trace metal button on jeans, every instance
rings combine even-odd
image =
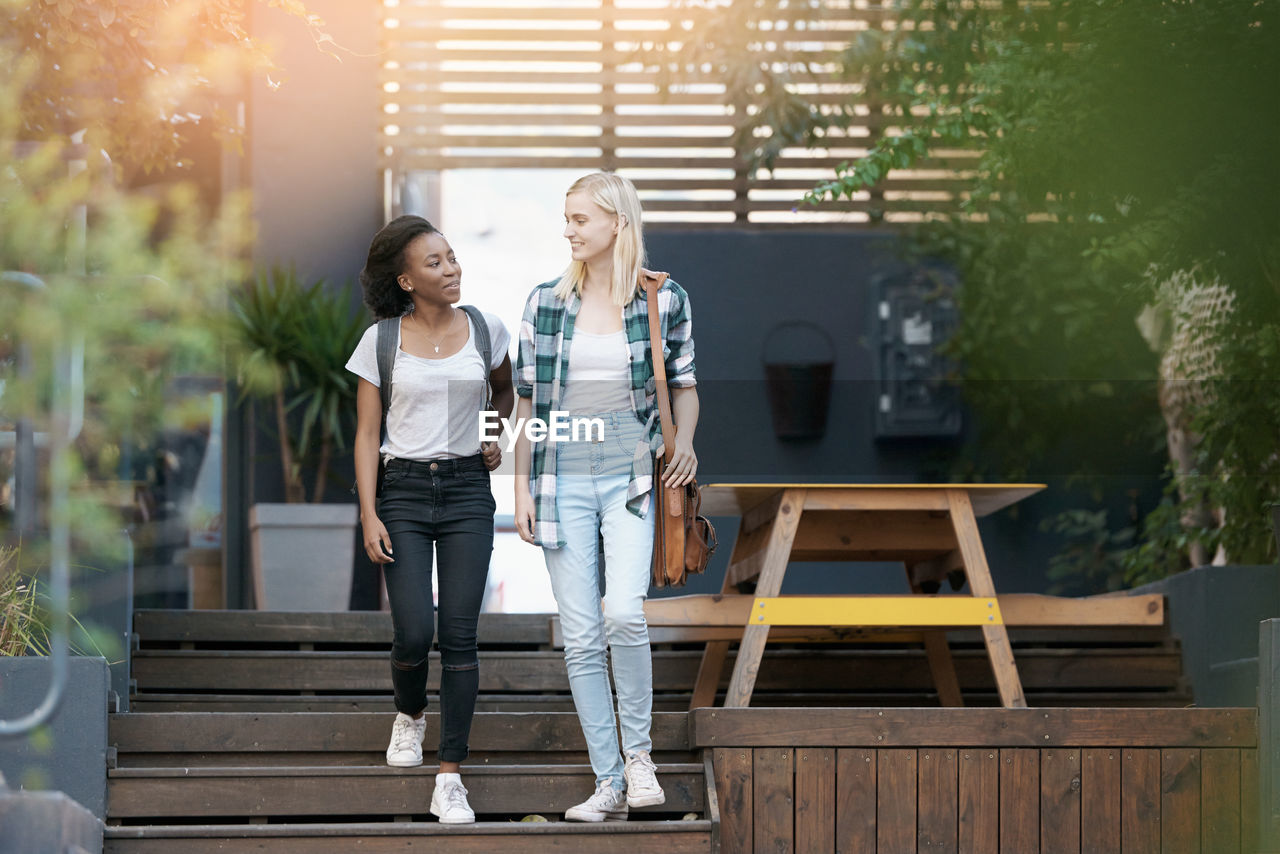
[[[430,469],[431,471],[435,471],[439,469],[438,463],[434,462],[433,461],[430,465]]]

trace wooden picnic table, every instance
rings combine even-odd
[[[1043,489],[1043,484],[759,484],[725,483],[701,487],[702,513],[713,516],[740,516],[741,522],[721,590],[727,594],[754,581],[754,599],[743,630],[724,706],[748,707],[771,625],[803,625],[927,627],[922,637],[942,705],[963,705],[944,627],[976,626],[981,630],[1003,706],[1012,709],[1027,706],[976,521]],[[779,597],[789,561],[903,561],[914,596],[906,597]],[[729,646],[728,640],[712,640],[706,645],[690,707],[711,706]],[[957,589],[967,580],[971,596],[930,596],[948,579]]]

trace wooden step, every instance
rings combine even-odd
[[[256,765],[381,764],[393,721],[392,713],[151,713],[131,712],[109,716],[108,744],[116,750],[118,766],[218,764]],[[567,756],[585,755],[586,745],[577,716],[571,711],[547,713],[476,713],[469,740],[472,755],[469,764],[510,763],[502,757],[533,757],[543,764],[553,755],[559,762]],[[682,761],[692,761],[687,713],[655,713],[650,732],[656,757],[684,756]],[[425,745],[429,755],[439,738],[439,713],[427,712]]]
[[[304,691],[391,693],[390,667],[385,653],[372,651],[142,650],[133,653],[133,670],[140,694],[149,691],[262,692],[275,694]],[[767,650],[756,683],[756,694],[820,688],[871,688],[882,691],[931,691],[934,685],[923,649],[856,650]],[[1170,688],[1181,678],[1181,658],[1175,651],[1160,649],[1098,649],[1083,657],[1075,649],[1036,649],[1014,654],[1025,690],[1114,689]],[[529,693],[568,692],[568,682],[562,654],[557,651],[497,651],[481,653],[480,690],[486,693]],[[654,690],[687,692],[694,683],[701,655],[696,651],[654,651]],[[985,650],[958,650],[952,654],[963,690],[992,690],[994,682]],[[433,653],[429,674],[429,690],[438,689],[438,657]],[[731,654],[720,679],[725,686],[735,657]]]
[[[389,649],[393,637],[390,613],[370,611],[333,612],[285,612],[226,610],[139,610],[134,613],[134,632],[144,647],[182,644],[238,647],[270,645],[291,646],[374,646]],[[478,634],[480,644],[486,648],[521,647],[548,647],[551,642],[551,614],[501,614],[481,613]]]
[[[139,610],[134,613],[134,631],[143,647],[177,646],[250,648],[285,647],[367,647],[390,648],[392,627],[388,612],[269,612],[234,610]],[[1089,626],[1060,629],[1010,627],[1008,633],[1013,647],[1032,645],[1066,646],[1086,648],[1097,646],[1146,646],[1176,643],[1166,627],[1140,626],[1125,627]],[[481,613],[478,636],[482,648],[544,648],[560,645],[556,614],[507,614]],[[982,645],[981,633],[964,629],[947,632],[952,645]],[[664,626],[651,625],[651,637],[656,645],[678,642],[685,636]],[[844,633],[850,641],[881,642],[882,635],[848,629],[821,636],[825,642]],[[807,637],[803,631],[775,628],[770,637],[780,639]]]
[[[139,611],[135,620],[142,647],[134,654],[134,709],[145,711],[385,712],[390,710],[389,614],[374,612],[335,613]],[[1024,690],[1031,705],[1178,706],[1191,702],[1190,690],[1182,674],[1181,647],[1165,626],[1011,629],[1009,634]],[[798,637],[768,646],[752,700],[756,706],[933,706],[938,702],[927,658],[918,643],[853,630],[838,643],[808,643]],[[572,711],[562,653],[554,648],[555,617],[548,614],[481,614],[481,690],[476,709],[493,712]],[[655,644],[655,710],[685,711],[701,655],[700,644]],[[993,679],[981,636],[971,630],[947,633],[966,705],[997,705]],[[428,690],[438,690],[438,657],[433,655]],[[720,688],[726,687],[734,660],[732,652],[721,674]]]
[[[522,822],[478,822],[472,825],[442,825],[436,822],[376,822],[352,823],[192,825],[168,825],[141,827],[106,827],[105,854],[230,854],[253,851],[268,854],[394,854],[410,851],[426,854],[491,854],[497,850],[516,854],[713,854],[713,827],[709,820],[669,821],[632,821],[591,824],[556,821],[542,823]]]
[[[402,769],[383,766],[292,767],[118,768],[108,771],[108,819],[159,819],[211,817],[387,816],[426,815],[436,766]],[[466,766],[464,780],[472,807],[478,815],[506,816],[549,811],[557,814],[592,795],[595,777],[588,765],[554,764],[550,765]],[[666,793],[666,804],[632,812],[654,814],[702,812],[705,806],[704,768],[700,762],[661,765],[658,777]]]
[[[390,693],[362,694],[297,694],[277,695],[263,694],[168,692],[147,692],[134,695],[131,701],[131,710],[142,712],[309,712],[395,712],[394,702]],[[567,694],[480,694],[477,699],[476,711],[495,712],[561,712],[573,710],[572,698]],[[662,711],[687,711],[689,697],[670,699],[655,696],[654,709]],[[430,708],[438,708],[438,695],[428,696]]]
[[[395,712],[390,696],[368,695],[289,696],[214,694],[157,694],[136,695],[130,703],[134,711],[149,713],[170,712],[318,712],[354,711]],[[867,690],[860,692],[822,693],[800,691],[777,695],[767,694],[753,695],[752,707],[849,707],[930,707],[939,705],[937,695],[931,690],[896,692]],[[1027,691],[1028,705],[1048,707],[1076,706],[1179,707],[1192,705],[1192,694],[1185,684],[1180,688],[1140,690],[1086,691],[1069,692],[1045,690]],[[477,711],[506,712],[565,712],[574,710],[571,698],[565,695],[519,695],[483,696],[477,702]],[[690,695],[686,693],[655,696],[654,709],[660,711],[688,710]],[[965,693],[966,706],[999,706],[999,699],[994,691]],[[721,693],[716,703],[724,701]]]
[[[327,647],[375,647],[389,650],[392,630],[390,615],[384,612],[283,612],[184,610],[138,610],[134,616],[134,632],[144,648],[185,645],[210,648]],[[1019,646],[1117,647],[1126,646],[1159,646],[1177,643],[1166,627],[1088,627],[1069,629],[1009,628],[1009,639],[1016,650]],[[557,617],[553,614],[497,614],[481,613],[478,638],[482,648],[545,648],[560,645]],[[948,631],[949,642],[957,646],[981,646],[982,634],[972,630]],[[661,626],[650,626],[654,645],[680,642],[684,635]],[[842,631],[850,641],[881,642],[883,635],[848,630],[831,630],[838,639]],[[805,638],[805,632],[775,628],[771,635],[775,640]],[[823,635],[822,640],[829,641],[833,636]]]

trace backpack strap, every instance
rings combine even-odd
[[[475,346],[481,357],[484,365],[485,387],[484,406],[486,410],[491,408],[492,402],[492,393],[489,376],[491,371],[491,341],[488,327],[482,311],[473,305],[463,305],[459,307],[470,317],[475,329]]]
[[[393,368],[398,342],[400,317],[383,318],[378,322],[376,356],[379,379],[379,388],[382,406],[382,425],[380,433],[381,442],[386,440],[386,419],[391,401]]]

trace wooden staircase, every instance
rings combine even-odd
[[[135,613],[131,712],[110,719],[106,850],[110,852],[287,852],[480,851],[698,854],[718,852],[720,826],[711,751],[692,741],[688,707],[701,653],[688,638],[659,628],[654,634],[654,754],[668,799],[662,807],[635,811],[628,822],[588,825],[560,821],[564,809],[590,795],[593,780],[573,708],[554,619],[548,615],[481,615],[481,690],[464,779],[480,821],[470,826],[443,826],[427,813],[435,767],[387,768],[383,754],[391,726],[390,615],[365,612],[312,614],[239,611],[142,611]],[[1009,631],[1029,702],[1041,706],[1186,706],[1190,701],[1177,641],[1165,627]],[[809,644],[803,636],[783,640],[766,650],[752,705],[790,707],[799,725],[819,714],[813,707],[937,706],[938,702],[925,653],[915,637],[848,632],[833,643]],[[948,634],[967,706],[999,703],[980,635],[961,631]],[[439,721],[429,713],[426,748],[436,744]],[[438,660],[433,656],[429,693],[438,687]]]
[[[569,696],[544,691],[555,678],[547,617],[486,616],[481,631],[484,704],[474,723],[464,780],[479,821],[469,826],[442,826],[427,812],[436,766],[402,769],[386,767],[383,755],[391,726],[387,627],[385,614],[298,614],[239,612],[139,612],[134,622],[140,645],[134,653],[134,711],[111,716],[106,843],[107,852],[334,852],[433,851],[606,852],[687,854],[717,851],[718,822],[707,758],[690,746],[687,713],[656,713],[653,727],[654,755],[668,800],[663,806],[634,811],[627,822],[585,824],[560,821],[564,809],[588,797],[595,783]],[[542,691],[539,711],[493,709],[510,705],[502,695],[527,696]],[[428,711],[427,760],[438,737],[438,717]]]
[[[388,652],[391,629],[389,614],[376,612],[308,613],[236,611],[138,611],[134,622],[139,644],[132,657],[131,709],[147,712],[180,711],[343,712],[393,710]],[[1181,646],[1165,627],[1010,628],[1009,636],[1030,706],[1186,706],[1193,700],[1182,671]],[[939,705],[932,674],[918,635],[841,630],[835,643],[810,644],[800,637],[770,645],[764,653],[752,706],[918,707]],[[481,614],[480,712],[552,712],[573,710],[555,618],[545,614]],[[701,656],[701,645],[690,641],[693,630],[653,629],[655,711],[687,711]],[[1000,705],[981,635],[971,630],[947,632],[966,706]],[[735,659],[731,651],[720,679],[720,703]],[[438,688],[438,657],[433,653],[428,692]]]

